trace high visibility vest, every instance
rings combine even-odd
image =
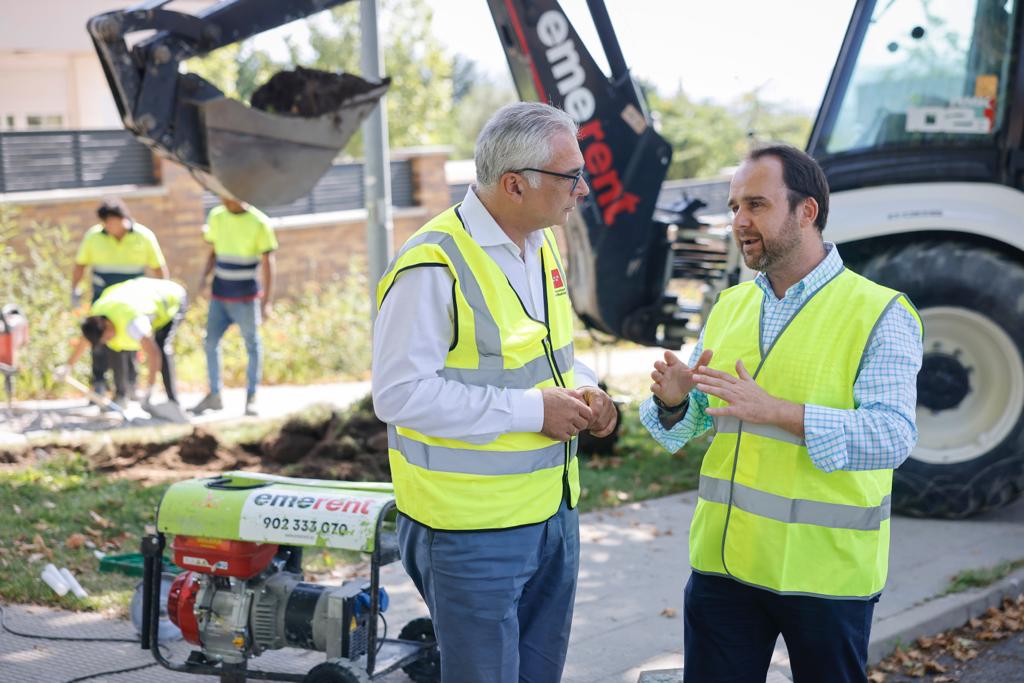
[[[279,248],[277,239],[266,215],[253,206],[240,213],[233,213],[223,206],[216,206],[209,212],[203,239],[212,244],[215,254],[215,265],[211,293],[214,298],[250,300],[259,296],[261,292],[258,271],[264,255]]]
[[[540,254],[544,283],[545,320],[532,319],[502,270],[465,229],[455,206],[431,220],[407,241],[377,286],[378,311],[395,281],[407,270],[419,267],[447,267],[454,281],[453,339],[440,376],[463,384],[521,389],[561,386],[574,388],[572,312],[553,232],[546,228]],[[506,433],[485,444],[429,436],[398,424],[388,426],[390,465],[398,510],[421,524],[440,530],[500,529],[541,522],[556,514],[564,496],[575,507],[580,493],[576,438],[565,444],[538,433]]]
[[[90,267],[92,271],[92,300],[96,301],[106,287],[131,279],[144,276],[146,267],[157,269],[166,264],[155,234],[145,226],[134,221],[131,227],[120,240],[107,233],[102,224],[94,225],[86,232],[76,257],[76,264]]]
[[[149,317],[154,332],[169,324],[179,310],[186,293],[182,286],[170,280],[151,278],[136,278],[106,288],[101,296],[90,308],[89,315],[106,317],[114,325],[115,335],[106,345],[117,351],[131,351],[140,349],[142,345],[128,334],[128,327],[131,321],[141,316]]]
[[[744,583],[785,594],[868,599],[878,594],[885,585],[888,567],[892,470],[822,472],[812,464],[804,440],[776,426],[753,424],[732,418],[715,418],[716,434],[701,464],[698,501],[691,528],[689,547],[691,565],[695,571],[732,577]],[[907,297],[845,269],[811,296],[768,349],[761,351],[760,314],[764,293],[751,281],[723,291],[705,326],[703,347],[714,351],[711,367],[735,376],[738,358],[768,394],[791,401],[843,409],[856,409],[853,390],[865,350],[879,321],[890,306],[903,305],[920,323],[920,319]],[[709,406],[718,408],[726,402],[709,395]]]

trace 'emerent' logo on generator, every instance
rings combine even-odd
[[[359,498],[312,496],[273,493],[262,493],[254,497],[252,503],[257,506],[281,509],[318,510],[356,514],[368,515],[373,499]]]

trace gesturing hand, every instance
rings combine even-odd
[[[758,424],[778,423],[780,400],[772,396],[759,386],[746,369],[742,361],[738,360],[736,364],[737,378],[719,370],[704,367],[692,376],[698,390],[726,401],[728,405],[723,407],[706,409],[706,414],[717,417],[728,416]]]
[[[580,392],[560,387],[549,387],[541,389],[544,411],[544,419],[541,432],[552,439],[565,442],[569,440],[581,431],[587,428],[593,418],[593,412],[584,400]]]
[[[612,433],[617,423],[618,413],[610,396],[604,391],[596,387],[585,387],[582,392],[585,401],[591,409],[593,416],[587,427],[594,437],[605,437]]]
[[[693,369],[684,363],[671,351],[664,351],[664,361],[656,361],[651,377],[654,382],[651,386],[651,391],[667,406],[680,405],[696,384],[693,373],[707,365],[711,361],[713,354],[712,350],[705,349]]]

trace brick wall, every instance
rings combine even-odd
[[[202,187],[179,165],[161,160],[155,162],[159,185],[152,187],[127,187],[66,190],[0,195],[0,202],[15,209],[15,219],[21,226],[42,229],[63,224],[71,231],[74,250],[87,229],[97,222],[95,209],[103,197],[111,195],[123,198],[136,220],[152,229],[159,239],[173,277],[193,288],[208,255],[208,246],[201,238],[201,227],[205,220],[202,204]],[[285,295],[300,291],[306,282],[344,276],[352,265],[365,268],[366,250],[366,216],[363,210],[273,219],[281,248],[277,252],[278,293]],[[427,220],[449,206],[447,185],[444,170],[447,152],[443,147],[392,151],[392,158],[411,161],[417,207],[395,210],[393,241],[396,248]]]

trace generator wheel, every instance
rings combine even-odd
[[[345,659],[332,659],[318,665],[308,672],[304,679],[304,683],[369,683],[370,679],[365,670],[361,668],[352,661]]]
[[[433,625],[431,618],[423,617],[412,620],[404,626],[398,636],[399,640],[405,640],[431,644],[424,657],[410,664],[403,667],[403,671],[416,683],[439,683],[441,679],[440,656]]]
[[[858,271],[870,279],[907,294],[920,313],[924,327],[924,359],[918,382],[917,424],[920,438],[909,459],[894,473],[893,510],[910,516],[962,518],[1002,506],[1016,499],[1024,489],[1024,309],[1020,293],[1024,292],[1024,267],[995,250],[964,243],[933,241],[895,248],[872,257]]]

